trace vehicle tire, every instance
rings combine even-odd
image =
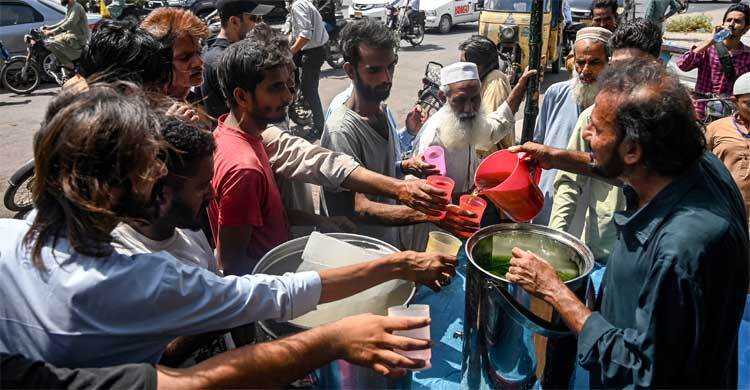
[[[339,51],[335,53],[331,53],[331,45],[325,45],[326,57],[326,61],[332,69],[339,69],[343,68],[344,61],[343,54]]]
[[[57,59],[55,57],[50,51],[43,57],[42,63],[40,67],[43,72],[42,75],[42,81],[55,82],[55,77],[52,73],[57,69],[54,69],[55,65],[58,65]]]
[[[441,17],[438,27],[439,31],[441,34],[445,34],[449,33],[452,27],[452,21],[451,16],[446,14]]]
[[[288,109],[289,119],[293,122],[300,126],[312,126],[313,122],[312,111],[306,108],[304,103],[297,100],[296,99]]]
[[[31,210],[33,206],[31,195],[31,186],[34,176],[34,160],[30,160],[14,173],[8,182],[9,186],[6,190],[4,196],[4,205],[8,210],[16,212],[25,212]]]
[[[40,83],[41,76],[38,68],[32,64],[29,65],[27,69],[26,77],[22,77],[21,73],[26,61],[25,57],[16,57],[7,62],[0,73],[0,82],[9,90],[17,94],[28,94],[36,90]]]
[[[417,26],[417,31],[416,35],[412,38],[409,38],[409,42],[410,42],[412,46],[417,46],[421,44],[423,42],[425,34],[425,28],[422,24]]]
[[[201,20],[205,20],[205,19],[208,15],[214,11],[214,9],[209,8],[205,8],[196,12],[196,16],[198,16]]]

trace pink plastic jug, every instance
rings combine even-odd
[[[542,209],[544,201],[544,197],[538,186],[541,175],[541,167],[537,165],[532,167],[532,158],[524,153],[511,153],[504,149],[493,153],[483,160],[476,171],[474,180],[479,194],[487,197],[499,208],[506,212],[515,222],[527,222],[534,218]]]

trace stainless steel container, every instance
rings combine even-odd
[[[392,380],[384,377],[371,369],[351,364],[342,360],[337,360],[312,372],[305,378],[294,383],[291,387],[297,387],[321,389],[362,389],[409,388],[411,384],[411,375],[396,380]],[[266,254],[255,267],[253,273],[279,275],[300,270],[303,261],[301,256],[310,236],[306,236],[289,241],[275,248]],[[309,329],[309,328],[289,322],[277,322],[271,320],[258,322],[258,329],[261,340],[273,340]],[[385,254],[398,252],[397,248],[380,240],[361,235],[340,233],[332,233],[327,235],[354,245],[380,252]],[[373,299],[372,306],[361,313],[370,312],[383,315],[387,315],[387,304]],[[410,302],[416,292],[413,284],[403,295],[397,304],[404,304]],[[330,318],[331,322],[340,318]]]
[[[534,387],[537,383],[545,385],[544,376],[552,377],[556,365],[572,365],[575,357],[560,353],[562,349],[570,350],[570,345],[564,348],[560,340],[570,344],[571,333],[550,304],[527,293],[523,289],[484,269],[475,253],[478,244],[484,240],[495,240],[509,256],[513,246],[532,251],[544,258],[545,253],[570,254],[570,258],[577,267],[579,275],[565,283],[582,301],[593,303],[586,295],[594,260],[592,253],[581,241],[571,235],[542,226],[529,224],[500,224],[483,228],[470,237],[465,248],[468,257],[462,368],[462,387],[471,389],[493,388],[525,389]],[[486,241],[481,246],[483,252],[486,247]],[[559,382],[550,385],[564,385]]]

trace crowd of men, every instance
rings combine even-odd
[[[429,231],[441,230],[456,234],[476,232],[475,214],[448,203],[473,190],[473,176],[482,158],[498,148],[527,153],[545,169],[541,181],[546,206],[533,222],[571,233],[576,214],[583,215],[582,237],[605,272],[593,312],[562,283],[553,268],[529,248],[515,248],[507,279],[552,304],[576,336],[570,358],[587,370],[593,387],[736,387],[738,378],[738,339],[750,278],[749,207],[750,78],[742,36],[750,26],[750,7],[733,4],[725,14],[723,28],[733,32],[726,40],[696,45],[677,62],[682,69],[698,68],[697,92],[732,93],[739,113],[702,127],[703,109],[659,59],[662,27],[646,18],[619,23],[611,0],[595,0],[595,25],[578,31],[570,60],[571,78],[547,88],[531,142],[514,146],[514,118],[528,84],[540,70],[526,70],[512,89],[500,67],[493,42],[475,35],[458,46],[457,61],[441,70],[442,109],[429,116],[418,105],[401,121],[384,105],[392,88],[398,38],[382,24],[367,19],[348,24],[340,36],[349,88],[339,94],[324,113],[317,94],[326,22],[309,0],[293,2],[291,40],[259,21],[269,8],[247,0],[219,0],[221,32],[203,49],[208,27],[188,10],[157,8],[138,26],[108,20],[100,24],[80,52],[80,71],[51,102],[34,140],[34,210],[23,220],[0,220],[0,346],[3,386],[198,388],[234,386],[282,386],[335,359],[345,359],[391,377],[425,365],[393,351],[427,349],[431,342],[392,334],[429,325],[428,318],[393,318],[371,315],[350,317],[279,340],[255,344],[245,331],[255,320],[289,320],[392,279],[410,280],[439,292],[456,273],[457,257],[424,252]],[[345,267],[272,276],[252,273],[266,252],[292,239],[291,226],[312,226],[321,231],[353,231],[383,240],[405,251]],[[312,98],[313,129],[322,135],[318,146],[282,128],[296,87]],[[446,175],[456,182],[449,195],[423,180],[438,169],[422,160],[422,152],[437,144],[445,149]],[[321,215],[288,199],[299,195],[294,182],[318,185],[329,215]],[[190,93],[201,90],[202,100],[188,104]],[[482,224],[506,220],[499,211]],[[232,340],[233,348],[215,340]]]

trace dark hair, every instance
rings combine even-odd
[[[119,80],[149,85],[162,85],[171,79],[172,66],[170,49],[163,45],[147,32],[137,28],[133,23],[103,20],[98,25],[84,49],[82,53],[80,64],[80,74],[85,78],[94,78],[98,81],[111,82]]]
[[[161,173],[159,158],[164,145],[159,134],[159,118],[151,109],[141,89],[133,83],[121,83],[112,84],[92,84],[84,91],[72,88],[63,89],[50,103],[40,129],[34,136],[35,179],[32,185],[33,203],[38,212],[25,238],[25,245],[31,249],[32,263],[40,270],[46,269],[41,256],[42,248],[51,243],[53,248],[58,237],[64,236],[77,253],[98,257],[111,253],[111,246],[106,245],[111,239],[110,233],[117,223],[133,215],[127,213],[149,201],[150,194],[145,194],[145,188],[155,181]]]
[[[263,81],[265,71],[281,66],[289,65],[289,55],[277,45],[270,45],[264,41],[244,39],[229,46],[222,55],[217,68],[217,73],[222,92],[226,98],[230,107],[235,106],[236,102],[233,91],[237,88],[252,92]]]
[[[615,30],[610,40],[610,44],[613,51],[620,49],[637,49],[647,53],[657,58],[661,55],[662,33],[661,28],[652,21],[648,19],[640,18],[635,19],[626,21]]]
[[[499,69],[499,60],[496,46],[492,41],[480,35],[472,35],[470,38],[460,43],[458,49],[464,52],[464,54],[466,61],[481,65],[488,71],[495,69]]]
[[[746,27],[750,26],[750,6],[744,3],[737,3],[739,4],[734,4],[729,7],[725,13],[723,17],[722,21],[726,21],[727,15],[731,12],[742,12],[745,16],[745,25]]]
[[[590,10],[593,16],[594,9],[601,8],[609,8],[615,17],[616,19],[618,16],[618,4],[617,0],[594,0],[591,5]]]
[[[700,157],[705,147],[703,129],[697,121],[689,93],[676,76],[671,73],[661,62],[649,59],[638,59],[631,61],[619,61],[607,66],[599,78],[601,93],[614,94],[622,99],[616,113],[615,124],[619,142],[641,145],[642,151],[642,162],[648,171],[663,176],[673,177],[684,173],[694,161]]]
[[[212,133],[201,129],[193,124],[176,118],[171,118],[166,120],[162,126],[161,134],[164,139],[171,147],[167,152],[166,163],[168,174],[165,178],[165,183],[171,187],[178,189],[182,187],[183,180],[196,174],[197,166],[202,159],[213,156],[216,146],[215,140]]]
[[[363,45],[371,48],[395,50],[399,42],[392,31],[387,28],[385,24],[376,22],[370,19],[363,19],[352,23],[348,23],[341,32],[340,38],[342,51],[344,60],[356,66],[359,60],[359,47]]]

